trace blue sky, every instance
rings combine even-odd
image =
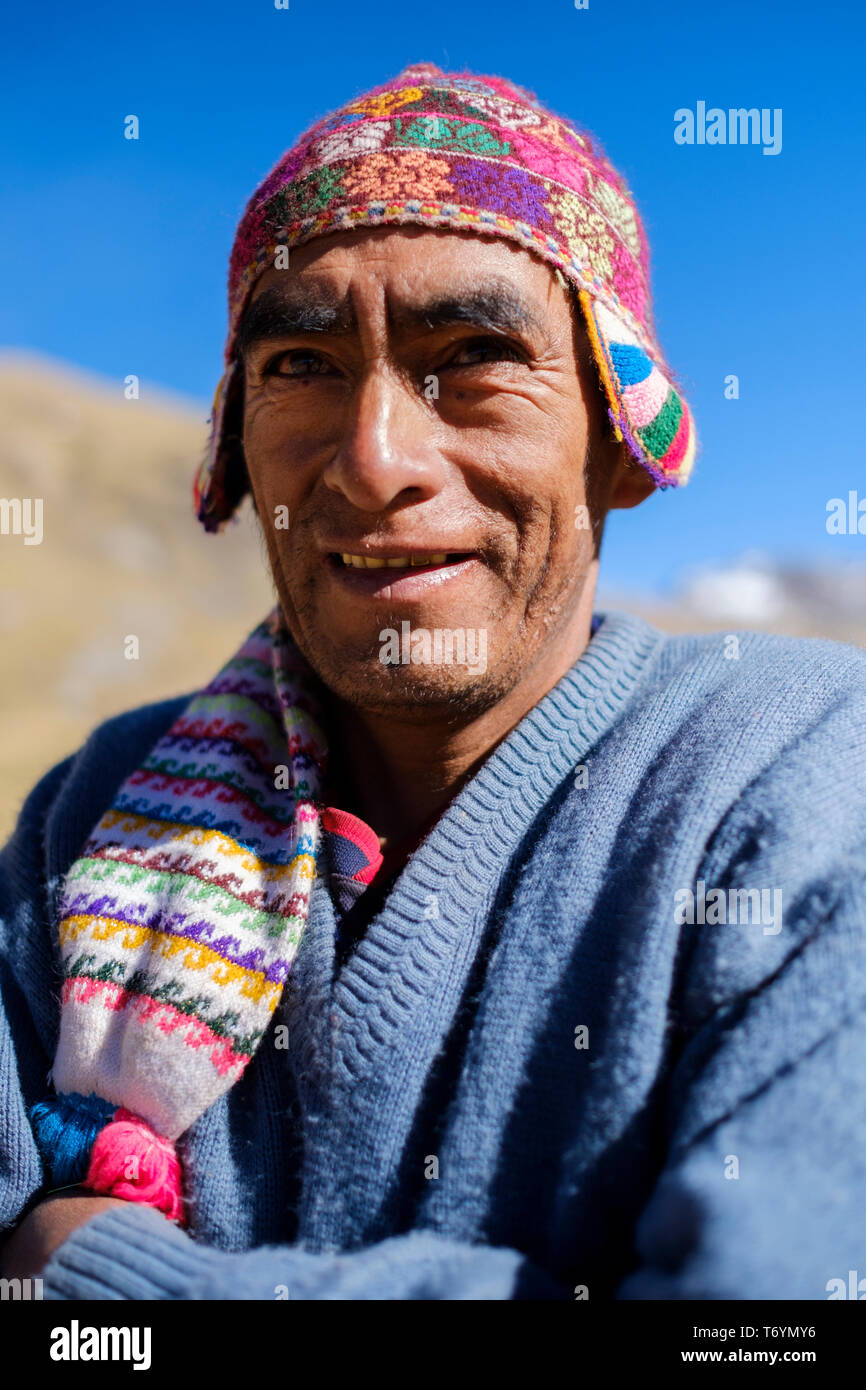
[[[612,520],[602,568],[609,585],[665,587],[685,568],[759,549],[793,562],[866,559],[866,537],[826,534],[826,500],[866,486],[860,403],[863,397],[864,223],[862,60],[866,23],[859,5],[743,0],[705,7],[688,0],[591,0],[583,11],[570,0],[438,0],[434,3],[291,0],[287,12],[264,0],[152,0],[141,6],[50,2],[6,18],[0,86],[3,196],[0,218],[0,344],[41,351],[120,380],[128,373],[194,397],[206,415],[219,372],[225,324],[225,272],[236,220],[257,181],[311,121],[415,61],[507,75],[598,136],[629,181],[648,227],[659,335],[695,409],[703,447],[692,483]],[[760,146],[677,145],[673,112],[702,100],[710,107],[782,108],[782,152],[765,157]],[[133,112],[142,122],[139,142],[123,139],[123,118]],[[723,383],[730,372],[739,376],[740,399],[725,400]]]

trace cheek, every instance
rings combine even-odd
[[[523,526],[524,573],[529,584],[536,585],[534,605],[568,594],[578,583],[593,559],[596,547],[592,506],[588,505],[583,476],[583,458],[573,455],[562,461],[562,467],[547,473],[543,488],[539,483],[533,504],[534,511]]]
[[[579,442],[575,447],[568,438],[552,430],[548,432],[539,431],[528,457],[512,458],[513,470],[509,476],[507,468],[499,477],[503,495],[510,496],[518,526],[535,547],[554,552],[572,553],[579,548],[576,543],[582,526],[588,527],[591,508],[588,504],[584,475],[584,452]]]
[[[244,451],[251,484],[260,506],[293,505],[304,491],[316,450],[311,444],[309,431],[299,427],[297,419],[290,419],[287,412],[266,398],[254,398],[249,402],[244,415]]]

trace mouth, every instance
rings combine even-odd
[[[359,554],[348,552],[331,552],[325,559],[332,575],[343,587],[360,594],[372,594],[385,599],[412,598],[467,574],[469,569],[481,562],[476,552],[413,552],[401,554]]]
[[[357,569],[406,569],[431,568],[456,563],[468,557],[467,552],[443,552],[419,554],[414,553],[402,556],[378,556],[343,553],[331,557],[346,567]]]

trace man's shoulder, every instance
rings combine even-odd
[[[792,673],[817,674],[824,671],[841,682],[866,689],[866,649],[847,642],[816,637],[790,636],[755,630],[730,628],[705,632],[665,633],[663,659],[671,671],[693,665],[724,662],[725,677],[734,680],[753,679],[758,668],[787,677]]]
[[[866,703],[866,649],[844,642],[820,638],[787,636],[757,631],[731,629],[704,633],[665,634],[659,648],[655,670],[655,683],[666,688],[676,687],[685,704],[734,717],[738,708],[750,717],[799,713],[799,717],[820,720],[826,713],[845,705],[862,712]]]
[[[838,776],[838,757],[846,758],[853,795],[866,796],[866,651],[849,643],[744,630],[667,634],[633,617],[619,615],[615,624],[629,633],[630,647],[650,652],[634,695],[614,733],[622,755],[627,739],[634,741],[636,760],[648,759],[656,775],[684,777],[716,787],[728,787],[733,799],[774,765],[789,761],[798,749],[813,766]]]
[[[127,764],[122,776],[128,775],[151,745],[166,731],[193,697],[191,692],[141,705],[109,717],[95,726],[73,758],[75,762],[87,762],[99,766],[106,760]]]

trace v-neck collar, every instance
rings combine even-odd
[[[320,1059],[327,1036],[336,1049],[332,1060],[347,1081],[363,1077],[411,1018],[413,1031],[429,1027],[427,1050],[435,1050],[443,987],[454,996],[473,959],[487,915],[484,910],[520,840],[553,791],[617,719],[663,635],[635,616],[616,613],[602,616],[601,625],[578,662],[501,743],[459,793],[401,871],[385,903],[341,969],[337,970],[334,945],[335,914],[325,884],[317,879],[296,968],[315,997],[327,1007],[318,1021],[306,1016],[320,1031]]]

